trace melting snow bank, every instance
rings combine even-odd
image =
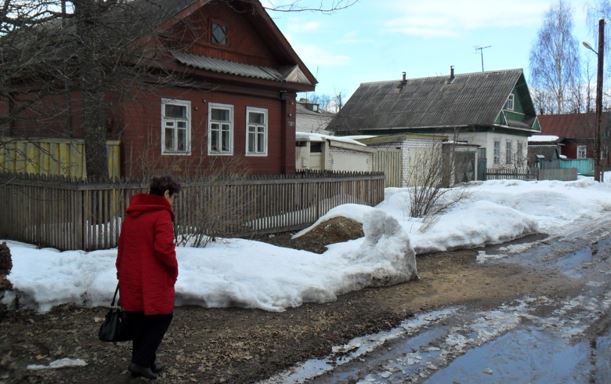
[[[88,365],[86,362],[80,359],[63,358],[63,359],[56,360],[52,362],[48,365],[43,365],[31,364],[27,366],[28,371],[29,370],[53,369],[55,369],[70,367],[80,367]]]
[[[408,218],[410,202],[409,189],[386,188],[385,200],[375,208],[353,204],[339,206],[321,218],[319,222],[341,215],[363,223],[366,237],[360,239],[333,245],[322,255],[241,239],[223,239],[204,248],[178,248],[180,273],[176,288],[178,305],[189,304],[211,307],[235,306],[279,311],[308,302],[325,302],[334,300],[339,294],[369,286],[405,282],[416,276],[416,266],[412,249],[419,253],[463,247],[474,247],[511,240],[533,232],[559,234],[577,220],[595,220],[611,213],[611,183],[600,184],[587,179],[572,182],[545,181],[535,182],[513,181],[492,181],[470,184],[464,188],[449,190],[444,197],[450,200],[463,196],[454,206],[432,220]],[[37,249],[32,246],[9,241],[14,266],[9,278],[19,296],[19,303],[44,311],[61,304],[70,303],[88,306],[108,305],[116,283],[115,260],[117,250],[60,252],[52,249]],[[7,292],[2,300],[5,304],[13,301],[13,293]]]
[[[572,182],[548,181],[525,181],[509,180],[472,183],[460,188],[450,189],[444,196],[445,201],[458,201],[452,207],[442,214],[431,219],[409,218],[410,204],[410,188],[386,188],[384,201],[374,209],[379,209],[394,217],[409,235],[411,243],[417,254],[461,248],[474,248],[490,244],[498,244],[538,232],[550,234],[557,234],[576,220],[596,219],[603,217],[611,212],[611,184],[601,184],[588,179],[582,179]],[[375,208],[350,203],[332,209],[312,226],[307,228],[295,235],[297,237],[304,235],[317,225],[334,217],[343,216],[362,223],[366,213]]]
[[[354,241],[321,255],[304,251],[282,248],[264,243],[238,239],[228,239],[213,243],[205,248],[177,248],[180,270],[176,288],[176,305],[198,305],[208,307],[232,307],[257,308],[270,311],[280,311],[309,302],[328,302],[336,299],[337,295],[366,287],[402,283],[416,277],[416,262],[408,237],[396,220],[383,212],[374,210],[364,217],[365,238]],[[79,251],[61,252],[51,249],[37,249],[32,246],[9,241],[14,266],[9,279],[18,293],[20,304],[46,312],[54,306],[66,303],[89,306],[109,305],[116,282],[115,262],[116,249],[88,253]]]

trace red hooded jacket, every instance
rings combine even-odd
[[[162,196],[146,194],[139,194],[132,197],[131,201],[121,228],[116,264],[120,290],[120,303],[125,311],[143,311],[146,315],[161,314],[168,314],[173,312],[175,294],[174,287],[178,274],[178,267],[175,250],[173,222],[174,216],[170,203]]]

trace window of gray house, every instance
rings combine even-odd
[[[509,110],[514,110],[514,95],[512,94],[510,94],[504,106],[504,109]]]
[[[512,164],[512,154],[513,156],[512,149],[512,142],[508,140],[506,142],[506,164]]]
[[[517,145],[517,156],[516,160],[517,166],[523,166],[523,162],[524,160],[523,155],[524,157],[523,150],[523,144],[522,142],[518,142]]]
[[[587,146],[583,145],[578,145],[577,148],[577,153],[576,155],[577,159],[586,159],[587,157]]]
[[[493,157],[494,155],[493,162],[495,164],[500,164],[501,142],[500,144],[500,141],[494,141],[494,150]]]

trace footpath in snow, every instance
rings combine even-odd
[[[179,247],[177,251],[180,271],[176,287],[178,305],[199,305],[209,307],[235,306],[273,311],[279,311],[308,302],[329,302],[340,294],[370,286],[408,281],[416,275],[414,254],[458,248],[469,248],[508,241],[535,232],[555,234],[576,220],[600,218],[611,213],[611,183],[599,184],[587,178],[572,182],[546,181],[492,181],[471,184],[464,188],[450,190],[446,197],[462,192],[465,196],[455,205],[432,221],[409,217],[409,189],[386,188],[384,201],[376,207],[348,204],[334,208],[312,226],[295,235],[302,235],[318,224],[333,217],[343,216],[363,223],[366,237],[360,239],[332,245],[322,254],[279,247],[260,242],[240,239],[221,239],[203,248]],[[71,303],[86,306],[108,305],[116,283],[115,261],[116,249],[91,252],[42,249],[26,244],[7,240],[13,259],[13,268],[9,278],[19,296],[19,303],[44,312],[60,304]],[[2,299],[6,304],[14,300],[14,293],[10,292]]]

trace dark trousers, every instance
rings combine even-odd
[[[153,315],[146,315],[142,312],[126,312],[129,328],[134,336],[132,354],[132,362],[143,367],[151,367],[155,362],[157,350],[172,320],[173,314]]]

